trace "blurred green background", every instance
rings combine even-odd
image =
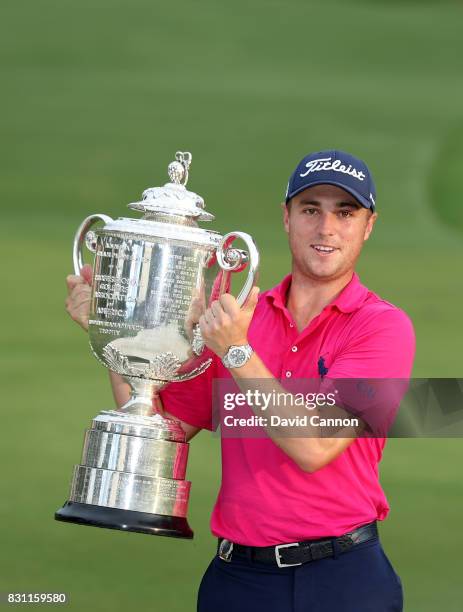
[[[71,598],[70,609],[159,610],[174,612],[195,609],[196,588],[215,548],[207,523],[218,488],[220,467],[219,441],[205,432],[192,443],[188,476],[193,482],[190,517],[196,536],[193,543],[62,524],[53,521],[53,513],[67,497],[72,465],[78,461],[85,427],[98,410],[112,405],[106,373],[91,356],[84,333],[64,313],[65,275],[70,272],[72,235],[83,217],[95,211],[125,217],[127,203],[138,199],[144,188],[165,183],[167,165],[176,149],[194,152],[189,187],[204,196],[209,210],[217,214],[214,230],[244,230],[254,235],[262,254],[261,288],[271,287],[288,271],[289,259],[278,208],[290,173],[301,156],[313,149],[340,147],[368,160],[376,178],[380,218],[358,269],[364,283],[411,314],[417,332],[416,376],[462,376],[461,344],[462,262],[463,67],[462,8],[459,1],[275,0],[207,0],[164,2],[144,0],[3,0],[0,28],[2,76],[1,151],[2,342],[1,555],[0,590],[67,591]],[[382,481],[393,510],[382,528],[384,545],[405,586],[406,612],[461,611],[462,441],[448,440],[390,440],[381,467]]]

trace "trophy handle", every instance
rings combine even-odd
[[[93,231],[89,231],[92,226],[98,221],[102,221],[106,223],[113,222],[112,218],[106,215],[97,213],[89,216],[82,222],[77,231],[74,238],[73,249],[73,262],[75,274],[80,275],[83,265],[82,249],[84,242],[86,246],[92,253],[96,253],[96,235]]]
[[[259,257],[259,252],[253,239],[249,234],[238,231],[234,231],[224,235],[217,249],[217,260],[220,267],[226,272],[237,272],[241,271],[249,264],[248,274],[244,285],[236,299],[240,308],[244,304],[257,280],[258,275]],[[230,247],[232,243],[236,238],[242,239],[248,248],[248,252]]]
[[[254,241],[250,235],[246,233],[237,231],[233,231],[223,236],[221,241],[217,248],[216,253],[217,261],[220,267],[224,272],[225,278],[232,272],[241,272],[249,263],[249,271],[244,285],[236,299],[240,308],[245,303],[258,277],[259,253]],[[195,356],[200,356],[204,349],[205,345],[198,322],[193,329],[192,349]],[[241,238],[245,243],[249,251],[229,247],[236,238]],[[222,287],[227,287],[227,281],[224,277],[221,283]]]

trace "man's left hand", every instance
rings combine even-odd
[[[225,355],[231,345],[243,345],[248,343],[247,335],[249,326],[258,300],[259,287],[254,287],[245,303],[242,307],[239,306],[235,297],[228,293],[225,293],[220,296],[219,300],[215,300],[200,318],[199,323],[201,332],[206,345],[209,348],[221,358]]]

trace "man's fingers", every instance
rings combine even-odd
[[[199,319],[198,323],[200,328],[200,330],[203,336],[206,334],[207,328],[208,327],[207,324],[206,319],[204,313]]]
[[[202,281],[200,288],[194,288],[192,294],[192,298],[191,303],[197,302],[204,310],[206,307],[206,298],[204,284]]]
[[[66,278],[66,284],[69,292],[73,290],[76,286],[83,283],[84,279],[79,275],[68,275]]]
[[[91,291],[90,287],[86,284],[80,284],[75,287],[72,292],[70,296],[71,300],[76,300],[74,299],[78,298],[84,294],[85,295],[90,299]]]
[[[204,305],[204,301],[199,298],[194,298],[191,303],[190,308],[190,318],[196,320],[198,319],[200,315],[204,312],[205,308]]]
[[[225,293],[220,296],[220,303],[224,312],[232,317],[239,312],[240,308],[236,299],[234,296],[228,293]]]
[[[228,293],[225,293],[220,296],[220,302],[224,311],[231,316],[237,313],[240,309],[240,308],[236,299],[234,296]],[[253,312],[256,306],[258,301],[258,297],[260,289],[258,287],[254,287],[251,291],[249,296],[244,304],[241,308],[241,311],[249,312]]]
[[[244,310],[252,313],[255,309],[258,302],[259,291],[260,291],[259,287],[253,287],[249,296],[242,308],[242,310]]]
[[[74,300],[71,305],[74,310],[78,310],[79,309],[85,304],[90,303],[90,296],[81,296],[81,297],[78,301]]]
[[[212,325],[214,323],[215,319],[213,312],[212,313],[211,309],[207,309],[203,316],[205,321],[208,325]]]
[[[65,302],[66,308],[69,312],[77,312],[85,304],[90,304],[90,293],[86,292],[81,292],[77,295],[73,295],[68,297]]]
[[[92,285],[93,275],[93,270],[91,265],[90,264],[86,264],[82,267],[80,275],[88,285]]]
[[[93,272],[92,268],[89,264],[85,264],[82,268],[80,275],[71,274],[66,277],[66,282],[68,291],[72,291],[76,286],[84,283],[91,286],[93,278]]]
[[[224,312],[220,302],[219,301],[215,301],[213,302],[212,302],[210,310],[211,310],[213,315],[216,319],[221,320],[223,316]]]

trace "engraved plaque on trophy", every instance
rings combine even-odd
[[[168,168],[170,183],[145,190],[141,201],[128,205],[132,209],[143,213],[142,219],[122,218],[115,220],[105,215],[93,214],[85,219],[76,233],[73,252],[75,273],[79,274],[83,264],[82,250],[84,245],[94,254],[94,261],[89,330],[90,349],[101,364],[124,377],[131,389],[131,398],[120,409],[100,411],[85,434],[81,462],[74,467],[69,500],[54,514],[57,520],[95,526],[191,539],[194,535],[187,522],[187,509],[191,483],[185,480],[188,450],[184,431],[175,420],[162,417],[154,408],[154,395],[170,382],[186,381],[203,373],[212,361],[210,351],[205,347],[198,325],[199,317],[210,304],[229,288],[231,273],[248,269],[244,286],[237,298],[240,305],[244,303],[256,280],[259,255],[251,236],[241,232],[232,232],[225,235],[199,227],[198,222],[212,220],[214,216],[205,210],[203,198],[186,189],[191,154],[179,152]],[[238,238],[244,241],[247,250],[234,249],[232,242]]]

